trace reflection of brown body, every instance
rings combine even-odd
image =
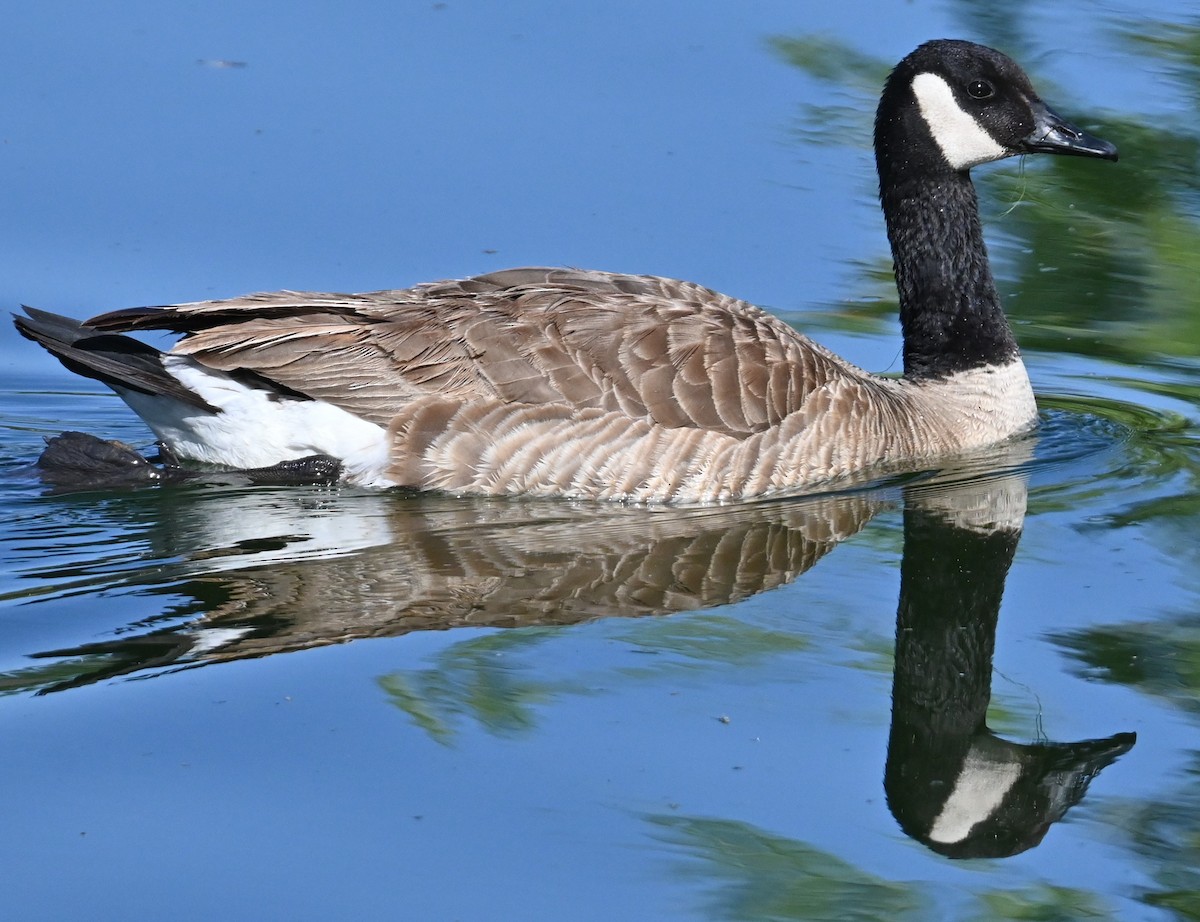
[[[731,603],[792,581],[841,541],[859,531],[886,502],[871,492],[709,509],[665,509],[658,511],[603,504],[566,505],[557,502],[363,494],[361,504],[344,495],[326,508],[302,492],[241,493],[233,505],[217,491],[192,495],[189,514],[180,520],[162,519],[160,554],[192,558],[190,589],[205,601],[206,615],[185,628],[74,650],[114,654],[117,660],[100,668],[106,676],[179,662],[214,662],[255,657],[365,638],[462,627],[516,627],[572,623],[602,617],[633,617],[693,610]],[[249,505],[257,496],[272,508],[259,514]],[[255,532],[256,523],[268,523],[271,533]],[[280,508],[294,504],[293,517]]]
[[[729,604],[792,581],[889,504],[889,490],[875,490],[711,509],[643,509],[594,504],[339,493],[331,504],[304,490],[240,491],[234,504],[221,488],[188,491],[187,511],[161,520],[159,557],[188,557],[189,587],[207,613],[185,627],[40,655],[83,657],[77,677],[44,690],[59,690],[130,672],[252,658],[358,639],[429,630],[565,624],[596,618],[665,614]],[[1029,847],[1082,796],[1093,775],[1133,744],[1132,734],[1081,743],[1020,745],[998,739],[983,724],[990,695],[992,651],[1003,584],[1022,530],[1026,493],[1022,475],[979,480],[981,470],[1018,467],[1029,458],[1028,439],[974,466],[904,486],[905,540],[897,634],[893,720],[886,775],[889,805],[906,833],[948,856],[1006,855]],[[271,506],[257,515],[250,502]]]

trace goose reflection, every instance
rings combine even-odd
[[[182,559],[196,617],[181,627],[130,633],[112,641],[41,652],[36,657],[74,657],[68,679],[62,662],[40,692],[59,691],[116,676],[259,657],[362,638],[471,626],[509,627],[571,623],[594,618],[652,616],[729,604],[792,581],[889,504],[904,503],[904,544],[896,639],[892,721],[884,781],[889,807],[905,834],[951,857],[1004,856],[1032,847],[1081,798],[1095,775],[1134,744],[1133,733],[1071,743],[1005,741],[986,728],[997,617],[1007,574],[1021,534],[1026,502],[1027,446],[1005,460],[1009,475],[980,479],[977,470],[950,471],[903,486],[717,508],[651,509],[561,502],[389,496],[320,490],[178,489],[178,506],[158,509],[152,539],[158,559]],[[28,686],[28,676],[9,675],[9,687]]]

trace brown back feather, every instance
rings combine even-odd
[[[352,295],[287,292],[106,314],[87,323],[102,330],[171,329],[188,334],[173,350],[220,370],[249,369],[293,391],[332,403],[384,426],[409,403],[427,395],[467,403],[478,400],[617,412],[670,428],[700,428],[740,437],[765,430],[799,408],[812,392],[832,381],[859,373],[776,318],[753,306],[690,283],[651,277],[562,269],[527,268],[397,290]]]

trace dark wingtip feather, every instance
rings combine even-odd
[[[183,332],[191,326],[175,326],[170,321],[178,317],[178,313],[173,311],[167,306],[146,306],[121,309],[104,313],[89,319],[86,324],[98,330],[108,331],[157,330],[172,330],[176,332]]]
[[[25,306],[27,316],[13,315],[14,324],[20,334],[41,345],[71,371],[99,381],[118,390],[124,388],[152,395],[163,395],[211,412],[218,412],[201,397],[184,387],[163,369],[160,351],[135,339],[98,330],[90,321],[81,322],[73,318]]]

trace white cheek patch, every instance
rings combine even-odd
[[[920,73],[913,78],[912,86],[921,114],[928,126],[931,134],[951,167],[957,170],[965,170],[976,165],[1004,158],[1011,153],[994,140],[978,121],[959,106],[950,87],[942,77],[931,73]]]

